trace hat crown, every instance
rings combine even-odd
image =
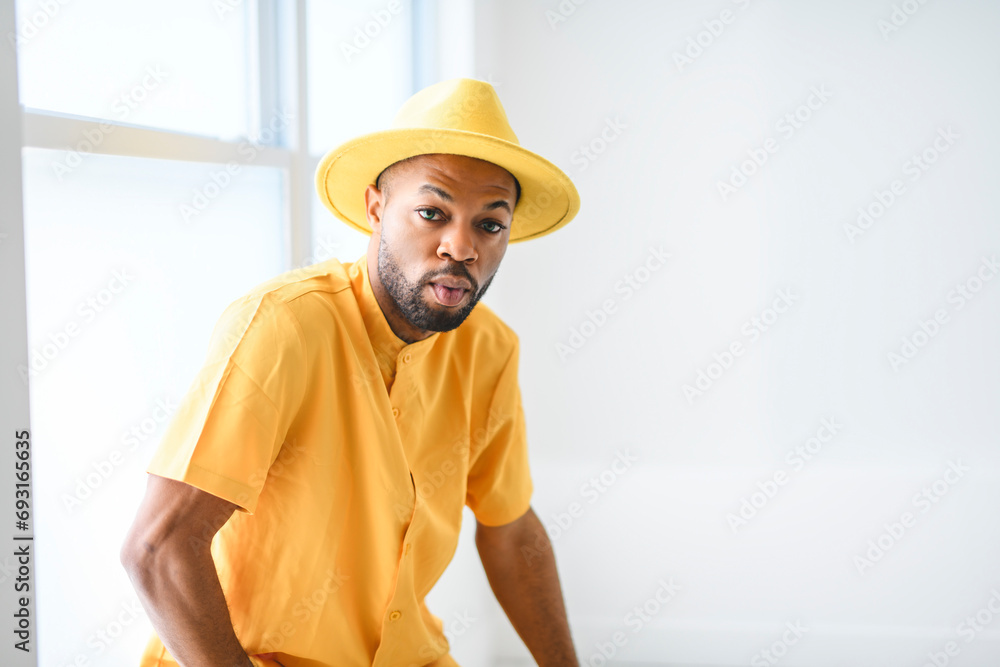
[[[395,116],[391,127],[399,129],[410,128],[443,129],[469,132],[491,136],[520,146],[518,140],[510,125],[499,98],[491,84],[474,79],[458,78],[440,82],[419,91],[406,101]]]
[[[559,229],[573,219],[580,207],[579,194],[567,174],[543,157],[521,146],[493,86],[486,82],[467,78],[456,78],[432,85],[414,94],[401,106],[389,129],[358,136],[330,150],[320,161],[316,170],[316,188],[322,202],[332,213],[352,227],[368,235],[372,235],[364,193],[387,166],[417,155],[434,154],[462,155],[492,163],[514,175],[520,185],[521,197],[514,208],[508,243],[537,238]]]

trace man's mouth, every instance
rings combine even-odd
[[[462,302],[469,290],[460,288],[453,288],[442,285],[438,283],[430,283],[436,298],[442,305],[449,306],[455,306]]]

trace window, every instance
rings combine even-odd
[[[199,0],[174,0],[169,3],[138,3],[127,0],[90,0],[84,3],[70,2],[32,3],[21,0],[17,3],[19,34],[19,90],[21,103],[27,107],[231,140],[246,136],[250,129],[248,111],[250,107],[250,28],[255,24],[248,2],[236,6]]]
[[[145,489],[145,465],[204,359],[211,330],[227,304],[257,284],[285,270],[332,258],[354,260],[364,252],[368,239],[332,217],[315,196],[313,174],[322,153],[351,136],[387,126],[399,105],[414,91],[413,4],[403,0],[358,3],[341,0],[179,0],[169,3],[138,3],[119,0],[17,2],[15,35],[24,138],[22,156],[28,325],[30,396],[34,462],[37,632],[40,667],[74,664],[134,665],[152,629],[119,562],[117,552]]]

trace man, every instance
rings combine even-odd
[[[479,80],[457,79],[433,85],[407,100],[389,130],[357,138],[330,152],[316,170],[319,196],[335,215],[372,236],[365,256],[350,265],[334,259],[275,277],[229,305],[213,332],[209,356],[150,463],[147,492],[122,548],[122,561],[155,628],[140,665],[280,665],[292,667],[455,665],[439,621],[423,603],[455,552],[464,504],[476,515],[476,545],[494,594],[539,665],[577,665],[550,543],[529,504],[532,489],[518,379],[518,336],[481,303],[510,242],[542,236],[568,223],[580,204],[573,183],[554,165],[520,147],[493,88]]]

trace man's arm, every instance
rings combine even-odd
[[[520,518],[503,526],[490,527],[477,522],[476,545],[488,579],[495,596],[538,665],[542,667],[577,667],[578,663],[569,629],[554,557],[549,539],[541,523],[531,508]]]
[[[253,663],[238,642],[210,550],[212,538],[236,510],[236,505],[187,484],[149,473],[146,493],[121,550],[121,560],[157,634],[171,655],[184,667],[253,667]]]

